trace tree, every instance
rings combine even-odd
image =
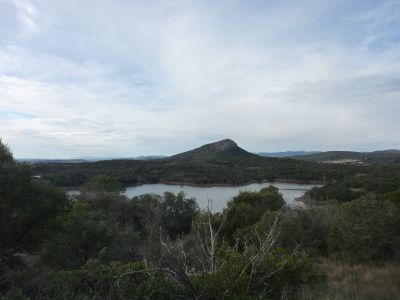
[[[9,163],[14,162],[14,159],[11,151],[7,145],[3,143],[1,137],[0,140],[0,163],[4,163],[9,162]]]
[[[278,211],[285,203],[282,196],[277,188],[271,186],[261,190],[260,192],[241,192],[228,203],[227,212],[227,218],[223,228],[224,233],[228,238],[232,239],[235,231],[251,226],[257,222],[266,211]]]
[[[53,186],[45,181],[32,178],[29,166],[17,163],[13,160],[12,155],[7,146],[0,142],[0,287],[7,284],[6,274],[17,267],[25,265],[21,257],[38,249],[45,238],[50,236],[52,227],[52,223],[59,214],[63,211],[67,204],[67,200],[65,192]]]
[[[90,258],[96,258],[102,250],[107,249],[107,255],[109,259],[118,260],[123,260],[132,258],[136,253],[134,253],[139,242],[139,235],[132,227],[124,226],[118,222],[118,220],[100,210],[95,210],[89,203],[76,202],[68,213],[60,218],[61,225],[56,234],[45,243],[42,255],[43,260],[47,265],[59,268],[70,269],[78,268],[87,262]]]
[[[193,299],[281,299],[284,294],[295,295],[300,285],[321,282],[324,278],[317,270],[313,268],[309,259],[301,254],[297,248],[288,251],[275,245],[279,232],[276,218],[269,230],[265,232],[255,232],[254,237],[243,237],[248,243],[243,243],[244,247],[230,246],[218,237],[219,228],[214,229],[212,223],[212,217],[206,214],[204,218],[197,220],[195,237],[191,236],[175,240],[161,240],[162,250],[159,256],[153,258],[149,257],[148,261],[152,262],[153,269],[148,270],[152,272],[160,272],[173,279],[188,292],[186,298]],[[197,240],[197,244],[193,244],[193,239]],[[132,275],[137,273],[132,271]]]
[[[330,226],[330,223],[337,209],[337,207],[333,205],[323,205],[325,206],[307,207],[307,209],[301,208],[286,208],[281,214],[281,221],[280,225],[281,233],[278,240],[278,244],[285,248],[289,248],[293,247],[297,244],[301,245],[302,249],[312,256],[326,256],[328,251],[328,245],[327,238]]]
[[[393,204],[388,201],[379,201],[375,196],[370,194],[361,198],[341,205],[334,217],[330,226],[328,241],[331,254],[341,259],[352,262],[379,261],[390,259],[394,256],[396,242],[399,238],[398,225],[398,216]]]
[[[162,222],[161,226],[164,228],[171,238],[175,238],[182,234],[188,233],[191,231],[192,223],[199,211],[199,209],[195,199],[191,198],[189,199],[185,198],[185,196],[183,192],[178,193],[177,196],[169,192],[165,192],[161,202]]]
[[[125,191],[125,189],[121,183],[119,182],[117,178],[106,175],[94,175],[84,186],[84,191],[91,193],[109,193],[118,194],[124,191]]]
[[[276,211],[282,208],[285,204],[285,200],[284,200],[282,195],[279,191],[279,189],[273,186],[269,186],[260,190],[259,193],[262,197],[264,201],[267,208],[272,211]]]

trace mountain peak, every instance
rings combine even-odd
[[[225,151],[225,150],[238,147],[238,145],[233,140],[229,139],[225,139],[213,143],[207,144],[201,147],[211,147],[215,149],[217,151]]]
[[[238,146],[233,140],[229,139],[225,139],[212,143],[206,144],[198,148],[179,154],[175,155],[169,158],[174,158],[194,160],[210,161],[213,160],[222,160],[235,158],[247,156],[248,157],[253,155]]]

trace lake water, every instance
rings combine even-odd
[[[288,205],[303,206],[303,203],[295,201],[295,199],[304,195],[306,191],[316,186],[320,186],[322,185],[308,184],[280,183],[253,183],[248,185],[238,186],[221,186],[199,187],[184,185],[151,184],[146,184],[138,186],[127,187],[124,193],[128,198],[145,194],[157,194],[161,195],[165,192],[171,192],[176,194],[180,192],[184,192],[187,198],[196,198],[198,204],[201,209],[206,209],[208,204],[208,199],[213,199],[213,212],[221,212],[229,200],[241,191],[250,191],[255,192],[271,185],[277,187]],[[70,195],[75,195],[79,194],[79,190],[71,190],[67,192]]]
[[[187,198],[196,198],[199,206],[202,209],[207,209],[208,199],[213,199],[213,212],[219,212],[224,208],[229,200],[241,191],[258,191],[265,187],[272,185],[278,188],[287,204],[292,205],[302,206],[303,204],[294,200],[297,198],[303,196],[306,191],[317,185],[285,183],[254,183],[242,186],[225,186],[203,187],[196,187],[184,185],[151,184],[147,184],[139,186],[128,187],[125,192],[125,196],[132,197],[148,193],[160,194],[161,195],[165,192],[179,193],[179,192],[183,191]]]

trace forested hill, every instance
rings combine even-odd
[[[392,164],[400,164],[400,150],[384,150],[382,151],[365,152],[343,151],[331,151],[321,152],[312,154],[297,156],[293,156],[293,158],[301,160],[320,162],[325,162],[338,163],[345,162],[349,163],[374,164],[383,164],[387,165]]]
[[[321,164],[313,162],[297,160],[288,158],[278,158],[262,157],[248,152],[240,147],[232,140],[223,140],[215,143],[207,144],[193,150],[162,159],[149,161],[129,160],[112,160],[71,164],[36,164],[32,166],[35,173],[59,186],[74,187],[80,186],[95,174],[105,174],[117,177],[124,185],[131,185],[143,183],[156,183],[160,182],[173,183],[202,184],[243,184],[256,181],[269,180],[296,180],[304,182],[315,181],[335,180],[341,178],[349,173],[354,173],[357,166],[337,166]]]
[[[204,145],[198,148],[169,157],[170,160],[191,160],[212,161],[221,160],[244,159],[253,159],[258,157],[257,155],[250,153],[243,149],[238,146],[233,140],[229,139],[225,139],[217,142]]]

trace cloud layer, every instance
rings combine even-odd
[[[0,135],[14,150],[16,157],[43,157],[56,158],[86,155],[103,156],[131,156],[147,154],[171,154],[226,137],[234,139],[247,150],[261,151],[311,149],[316,150],[341,149],[368,150],[400,147],[399,119],[400,101],[400,1],[287,1],[280,3],[273,1],[168,1],[64,1],[2,0],[0,6]]]

